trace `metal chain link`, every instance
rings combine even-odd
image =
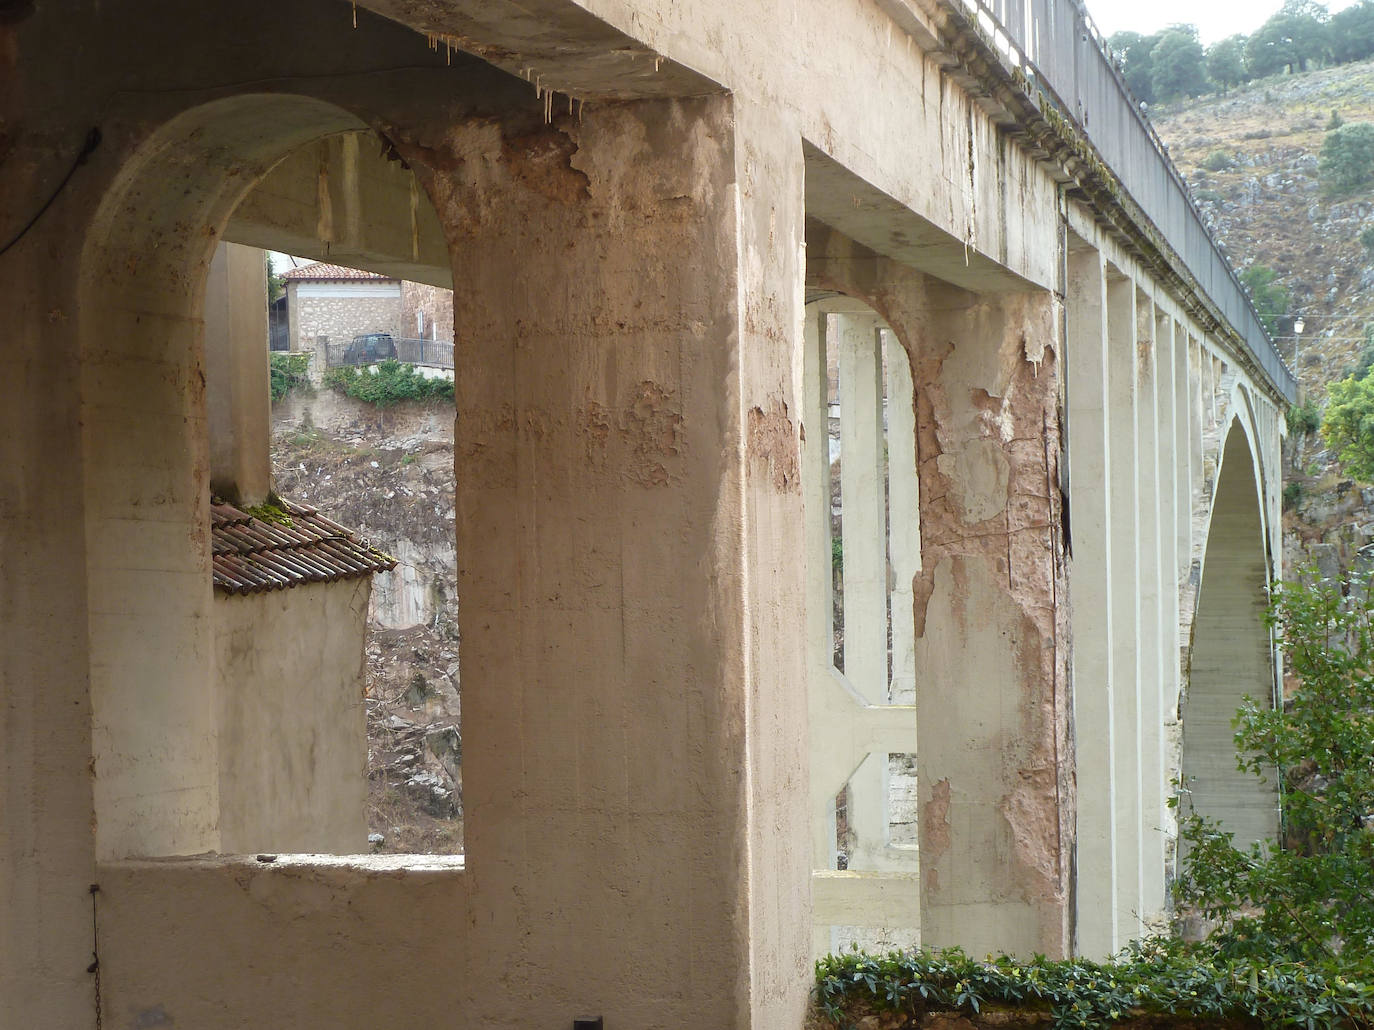
[[[89,888],[92,907],[93,959],[87,971],[94,975],[95,1029],[99,1030],[103,1029],[103,1008],[101,982],[100,963],[98,951],[99,944],[96,896],[100,889],[98,884],[91,884]]]

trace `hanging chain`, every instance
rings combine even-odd
[[[99,944],[96,896],[100,889],[98,884],[91,884],[89,888],[92,908],[93,960],[86,971],[94,976],[95,1026],[96,1030],[103,1030],[103,1021],[100,962],[98,951]]]

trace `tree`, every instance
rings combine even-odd
[[[1255,264],[1240,273],[1240,279],[1250,292],[1256,311],[1269,334],[1273,336],[1277,333],[1279,320],[1287,315],[1291,302],[1291,296],[1287,288],[1277,281],[1277,273],[1263,265]]]
[[[1321,60],[1327,52],[1326,7],[1308,0],[1289,0],[1278,12],[1265,22],[1247,42],[1245,53],[1247,66],[1252,77],[1261,77],[1285,71],[1304,71],[1310,61]]]
[[[1374,56],[1374,0],[1360,0],[1360,2],[1331,16],[1328,29],[1332,58],[1339,64]]]
[[[1207,91],[1209,85],[1205,69],[1205,58],[1196,27],[1192,25],[1174,25],[1164,29],[1150,54],[1152,92],[1159,101],[1168,101],[1187,96],[1196,96]]]
[[[1326,135],[1319,155],[1319,174],[1324,192],[1329,196],[1341,196],[1374,185],[1374,122],[1346,123]]]
[[[1214,43],[1206,52],[1206,70],[1211,79],[1223,92],[1248,80],[1244,58],[1246,38],[1243,34],[1236,34]]]
[[[1193,814],[1180,821],[1180,838],[1189,845],[1174,892],[1181,903],[1222,924],[1209,939],[1223,960],[1247,956],[1315,962],[1338,956],[1347,969],[1374,961],[1374,833],[1368,818],[1374,811],[1374,628],[1374,597],[1366,584],[1329,582],[1309,569],[1297,582],[1277,584],[1266,618],[1300,685],[1281,709],[1247,699],[1235,720],[1238,766],[1258,775],[1277,768],[1283,787],[1284,840],[1281,849],[1255,845],[1242,852],[1218,824]]]
[[[1108,40],[1108,45],[1119,57],[1128,87],[1137,99],[1152,104],[1156,98],[1153,89],[1153,65],[1151,54],[1161,37],[1161,32],[1146,36],[1136,32],[1124,31],[1113,34]]]
[[[1362,481],[1374,481],[1374,377],[1367,372],[1360,379],[1353,376],[1331,383],[1328,387],[1328,402],[1322,424],[1322,435],[1328,446],[1337,451],[1339,459],[1349,474]]]

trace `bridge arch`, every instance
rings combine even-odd
[[[381,114],[337,97],[252,92],[200,102],[170,113],[129,148],[96,207],[79,261],[77,323],[83,410],[92,662],[91,686],[97,858],[191,854],[221,850],[224,813],[220,793],[221,737],[210,570],[211,412],[207,410],[207,373],[229,376],[206,356],[207,279],[213,255],[234,209],[281,159],[315,141],[368,128]],[[363,802],[351,788],[339,796],[356,802],[359,821]],[[256,503],[271,484],[265,483],[247,503]]]
[[[1219,821],[1240,846],[1277,837],[1278,801],[1274,776],[1262,780],[1237,768],[1231,719],[1247,695],[1262,703],[1274,704],[1276,686],[1273,642],[1263,618],[1273,568],[1265,485],[1258,437],[1247,397],[1234,406],[1221,450],[1192,629],[1187,695],[1182,706],[1182,769],[1185,809]]]

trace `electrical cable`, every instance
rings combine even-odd
[[[88,132],[82,147],[70,168],[47,200],[17,234],[0,249],[0,255],[5,254],[29,232],[56,200],[80,166],[85,163],[102,141],[102,133],[98,127],[92,127]]]

